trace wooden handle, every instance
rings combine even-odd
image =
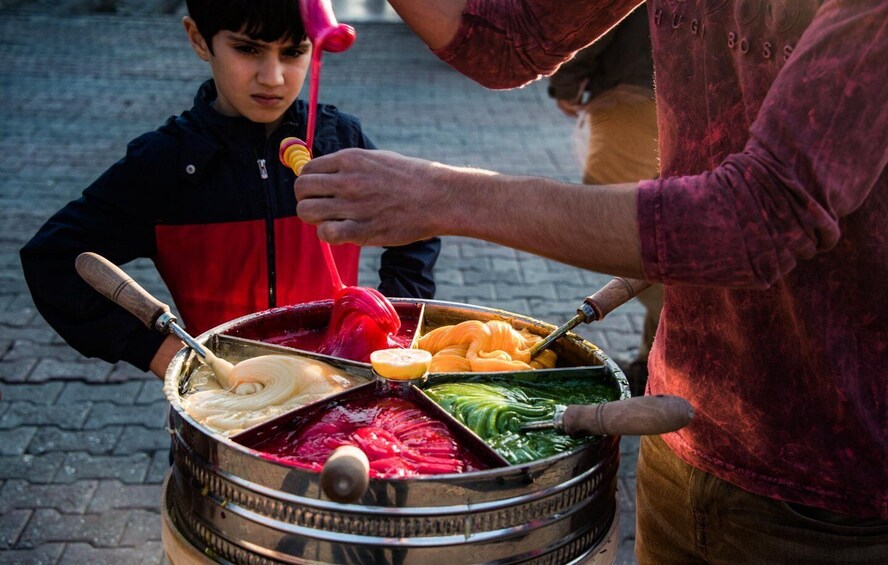
[[[585,298],[584,303],[590,306],[597,314],[597,320],[601,320],[614,309],[636,296],[651,285],[649,282],[638,279],[632,279],[620,277],[616,277],[592,295]]]
[[[100,255],[89,252],[79,254],[75,261],[75,267],[80,276],[96,290],[109,299],[124,308],[139,319],[150,329],[154,329],[153,325],[159,316],[170,311],[169,306],[160,302],[138,284],[121,269]]]
[[[355,446],[346,445],[338,448],[332,453],[323,466],[320,478],[321,489],[333,502],[350,503],[359,499],[369,486],[369,461],[365,453]]]
[[[678,396],[657,395],[639,397],[593,405],[570,405],[565,411],[563,421],[565,432],[571,435],[655,435],[674,431],[682,428],[691,422],[695,411],[688,401]]]

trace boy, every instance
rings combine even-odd
[[[114,362],[122,360],[162,377],[173,355],[183,346],[178,339],[146,328],[141,322],[91,289],[74,271],[74,258],[83,251],[94,251],[121,265],[139,257],[151,257],[163,278],[189,331],[195,335],[230,319],[266,308],[332,297],[333,290],[314,230],[297,219],[293,190],[294,174],[277,160],[279,143],[286,136],[306,139],[307,103],[297,99],[309,67],[311,46],[303,30],[297,0],[187,0],[189,15],[183,22],[191,47],[211,68],[213,78],[200,87],[192,109],[130,143],[126,156],[47,222],[21,252],[24,274],[38,310],[69,344],[83,354]],[[382,253],[379,290],[389,296],[433,298],[435,287],[431,272],[441,247],[437,238],[389,249]],[[326,105],[319,105],[313,156],[328,154],[347,147],[376,148],[363,133],[357,119]],[[346,244],[333,249],[343,283],[356,285],[360,249]]]

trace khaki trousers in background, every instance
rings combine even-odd
[[[633,85],[620,85],[592,99],[584,108],[582,128],[588,128],[589,132],[582,181],[586,184],[616,184],[656,178],[658,174],[657,115],[653,92],[646,88]],[[663,285],[656,284],[639,295],[638,299],[646,308],[643,333],[637,359],[646,363],[658,324],[663,303]]]
[[[857,518],[807,506],[789,503],[752,493],[689,465],[679,459],[659,436],[643,436],[641,440],[637,469],[637,498],[636,557],[639,565],[692,564],[803,564],[807,565],[862,564],[883,565],[888,562],[888,522],[877,518]]]

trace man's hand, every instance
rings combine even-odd
[[[318,157],[307,163],[295,184],[298,216],[304,221],[318,226],[318,237],[335,245],[348,242],[360,245],[403,245],[442,233],[453,198],[442,173],[451,167],[386,151],[354,149],[346,149],[329,155]]]
[[[635,278],[643,278],[635,205],[637,184],[592,186],[558,182],[550,179],[502,175],[486,170],[455,167],[400,155],[393,152],[350,148],[310,160],[295,183],[298,216],[305,222],[317,225],[319,238],[334,244],[345,243],[380,246],[402,245],[434,236],[461,236],[483,239],[588,269]]]
[[[571,118],[577,118],[584,105],[574,100],[556,99],[556,105],[565,115]]]

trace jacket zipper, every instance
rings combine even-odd
[[[266,201],[266,216],[265,220],[266,228],[266,239],[268,271],[268,308],[272,308],[276,307],[276,280],[274,218],[271,195],[268,181],[269,177],[265,159],[260,159],[257,159],[261,180],[265,181],[263,183]]]

